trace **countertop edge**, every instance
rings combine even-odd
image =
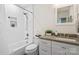
[[[79,46],[79,42],[69,42],[71,41],[67,42],[69,41],[59,40],[55,39],[55,37],[51,37],[51,38],[43,36],[42,36],[38,37],[38,38],[46,40],[54,41],[64,43],[68,44],[75,45]]]

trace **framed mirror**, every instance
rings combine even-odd
[[[73,5],[68,5],[70,6],[60,7],[62,8],[57,8],[57,21],[56,19],[57,24],[72,24],[73,22],[73,14],[74,12]]]

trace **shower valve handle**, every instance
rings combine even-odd
[[[26,35],[27,36],[29,36],[28,32]]]

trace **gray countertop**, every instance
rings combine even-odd
[[[39,36],[40,39],[43,39],[53,41],[64,43],[69,44],[75,45],[79,45],[79,40],[77,39],[72,39],[64,38],[53,36]]]

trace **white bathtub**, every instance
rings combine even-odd
[[[10,50],[10,53],[8,54],[13,55],[24,55],[25,53],[25,47],[28,46],[28,45],[33,43],[34,42],[30,42],[26,43],[25,41],[21,41],[19,42],[18,42],[9,46]]]

